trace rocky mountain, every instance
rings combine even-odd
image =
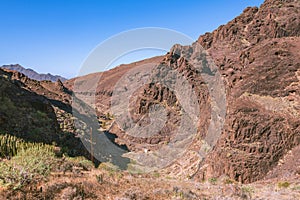
[[[300,1],[288,1],[266,0],[260,8],[247,8],[241,15],[224,26],[220,27],[215,31],[199,37],[198,42],[206,48],[223,74],[227,89],[228,108],[225,125],[222,135],[213,151],[206,160],[197,174],[202,177],[213,176],[219,176],[224,173],[241,182],[250,182],[266,178],[268,173],[274,168],[288,151],[297,151],[300,142],[299,97],[300,81],[299,77],[300,67],[299,53],[297,50],[300,46],[300,18],[298,13],[300,9]],[[299,168],[294,165],[294,169],[287,173],[278,174],[278,177],[292,176],[299,173]]]
[[[174,45],[166,55],[147,59],[137,62],[120,66],[107,71],[74,78],[63,82],[40,81],[34,80],[19,72],[0,68],[0,132],[12,134],[29,141],[55,142],[62,147],[66,147],[70,155],[83,155],[94,160],[94,151],[98,143],[93,136],[100,138],[100,144],[105,162],[111,162],[122,167],[119,162],[126,160],[127,172],[97,169],[87,172],[76,174],[76,178],[71,178],[74,174],[62,174],[50,176],[52,181],[45,183],[46,192],[41,189],[31,190],[32,197],[49,198],[67,199],[82,194],[94,195],[95,199],[111,197],[118,199],[165,199],[172,198],[201,199],[299,199],[300,110],[300,0],[266,0],[259,8],[253,7],[246,8],[241,15],[212,32],[203,35],[194,43],[188,46]],[[109,155],[117,146],[123,150]],[[154,172],[142,174],[150,169],[155,169]],[[130,174],[133,170],[138,174]],[[88,153],[85,147],[90,148]]]
[[[30,142],[40,142],[48,144],[55,143],[65,149],[72,155],[89,155],[81,143],[80,139],[76,137],[75,129],[72,117],[72,109],[70,104],[71,98],[71,92],[66,89],[59,79],[55,83],[50,81],[39,81],[31,79],[19,72],[5,69],[0,69],[0,94],[0,134],[4,134],[7,133],[18,137]]]
[[[17,71],[24,74],[25,75],[29,78],[40,81],[47,80],[54,82],[58,80],[59,79],[63,82],[67,80],[66,78],[57,75],[53,75],[49,73],[47,74],[40,74],[33,70],[28,68],[28,69],[25,68],[18,64],[13,64],[9,65],[5,65],[1,66],[1,68]]]
[[[124,65],[100,74],[93,74],[66,81],[66,85],[70,90],[76,81],[85,86],[81,90],[79,86],[76,93],[92,106],[93,102],[93,91],[87,92],[85,88],[91,88],[88,84],[89,80],[101,76],[95,93],[96,97],[95,106],[99,116],[109,112],[114,115],[110,109],[115,88],[118,83],[126,73],[134,69],[143,71],[144,62],[150,62],[157,74],[161,74],[166,69],[178,70],[196,89],[202,115],[198,122],[198,138],[205,138],[208,133],[212,107],[208,89],[197,70],[193,70],[196,57],[185,52],[195,52],[196,45],[200,44],[212,58],[215,63],[225,85],[227,110],[224,127],[216,145],[204,160],[195,157],[193,153],[200,150],[201,140],[194,140],[190,147],[192,150],[187,152],[176,162],[169,164],[165,171],[169,175],[193,177],[200,180],[226,175],[235,180],[246,183],[264,179],[278,165],[280,160],[291,150],[297,151],[297,147],[300,143],[299,98],[299,83],[300,63],[299,56],[300,38],[300,20],[299,16],[300,4],[299,0],[266,0],[260,7],[246,8],[242,14],[227,24],[221,26],[213,32],[200,36],[197,42],[190,47],[174,46],[167,55],[129,65]],[[168,118],[165,127],[156,135],[142,138],[128,134],[120,124],[112,122],[109,131],[117,136],[117,143],[126,145],[131,152],[141,152],[144,148],[153,151],[169,143],[179,125],[180,117],[178,99],[175,94],[159,84],[149,84],[142,87],[136,93],[137,98],[130,103],[129,108],[133,120],[140,122],[139,126],[146,126],[148,122],[141,120],[147,117],[151,107],[156,104],[163,106],[167,109]],[[299,170],[296,166],[288,173],[292,176],[298,174]],[[205,72],[204,67],[199,70]],[[286,176],[285,172],[279,176]],[[128,89],[131,85],[125,85]]]
[[[1,102],[0,117],[1,131],[2,133],[6,132],[14,134],[16,136],[24,138],[31,141],[42,141],[46,143],[50,143],[54,141],[58,141],[58,134],[57,136],[58,125],[56,121],[56,117],[54,111],[49,102],[45,97],[24,89],[20,86],[23,84],[19,81],[11,79],[14,76],[18,76],[27,79],[29,79],[23,75],[16,72],[15,74],[0,69],[1,95]]]

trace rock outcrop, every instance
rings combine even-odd
[[[178,175],[178,168],[190,170],[191,166],[195,168],[186,174],[197,179],[205,179],[224,175],[241,182],[252,182],[264,178],[287,152],[300,144],[299,97],[300,53],[300,19],[299,15],[300,5],[299,0],[267,0],[260,7],[246,8],[242,14],[227,24],[210,33],[200,36],[197,42],[203,46],[215,63],[225,85],[227,105],[227,113],[222,133],[216,144],[206,159],[200,162],[190,153],[185,154],[177,163],[173,163],[166,169],[166,173]],[[96,76],[102,76],[96,91],[96,108],[99,115],[110,112],[111,100],[115,87],[125,73],[133,69],[142,70],[142,65],[148,62],[155,64],[154,73],[159,73],[168,68],[178,70],[195,88],[200,104],[201,117],[199,121],[198,132],[199,140],[195,140],[190,148],[197,152],[200,148],[201,139],[206,136],[211,117],[211,101],[207,87],[197,71],[193,71],[195,60],[191,59],[185,59],[188,55],[182,50],[189,47],[176,46],[165,56],[129,65],[125,65],[100,74],[93,74],[78,78],[82,83],[86,80]],[[167,122],[160,132],[149,137],[136,137],[130,134],[119,124],[114,122],[109,131],[117,136],[116,141],[127,146],[132,152],[138,152],[144,149],[156,151],[169,143],[177,126],[180,122],[180,105],[176,94],[160,84],[153,83],[144,85],[135,92],[134,97],[129,105],[130,117],[142,127],[148,124],[147,118],[152,107],[157,104],[166,108]],[[71,89],[75,79],[66,82],[66,86]],[[88,99],[88,95],[82,95]]]
[[[19,72],[5,69],[0,69],[0,121],[0,134],[11,134],[23,139],[26,141],[39,142],[51,144],[54,143],[64,148],[65,152],[71,155],[84,155],[90,158],[89,154],[83,146],[74,127],[74,119],[72,118],[71,97],[71,92],[64,87],[63,83],[59,79],[56,83],[49,81],[39,81],[31,79]]]
[[[29,78],[23,74],[8,70],[0,70],[0,90],[1,94],[0,115],[0,131],[11,132],[22,137],[33,129],[38,129],[40,135],[25,136],[32,140],[43,139],[47,142],[56,141],[67,143],[69,147],[78,146],[73,137],[82,135],[81,130],[76,130],[74,122],[74,106],[72,112],[72,95],[74,91],[84,105],[94,109],[99,125],[105,133],[113,135],[114,144],[125,145],[130,151],[127,156],[149,164],[148,167],[157,165],[156,161],[170,155],[176,160],[167,160],[161,172],[173,176],[191,178],[198,181],[225,176],[240,182],[247,183],[269,178],[299,175],[299,168],[282,163],[298,158],[300,146],[300,70],[300,0],[267,0],[260,7],[246,8],[241,15],[211,33],[204,34],[191,46],[175,45],[167,55],[148,59],[130,64],[120,66],[105,72],[91,74],[62,82],[38,81]],[[188,82],[180,82],[180,86],[183,87],[183,96],[171,89],[173,80],[180,77]],[[130,82],[148,70],[147,66],[151,68],[152,80],[144,84],[137,79]],[[219,135],[204,142],[210,131],[218,131],[210,127],[211,122],[215,128],[224,124]],[[192,107],[193,95],[187,92],[184,87],[186,83],[193,89],[198,107]],[[223,88],[213,88],[208,84],[209,80],[215,84],[224,82],[224,94],[217,92]],[[192,137],[193,127],[185,127],[185,121],[194,122],[197,133]],[[194,114],[201,113],[201,118],[190,117],[184,118],[187,112]],[[226,118],[222,122],[222,110],[221,106],[226,106]],[[131,94],[130,98],[120,96],[117,100],[118,92]],[[129,104],[124,108],[115,104],[122,101]],[[191,103],[192,110],[187,110],[185,106],[187,102]],[[149,133],[154,129],[159,129],[157,133],[145,135],[143,133]],[[138,155],[145,155],[153,160],[144,160]],[[172,152],[171,147],[175,147],[183,151]],[[159,82],[160,76],[170,81]],[[85,128],[89,128],[85,121],[80,121]],[[204,148],[207,154],[205,158],[201,157]],[[140,135],[129,132],[135,128]],[[163,108],[162,115],[154,115]],[[218,81],[212,78],[219,73]],[[166,120],[164,124],[160,124],[160,119]],[[210,145],[211,149],[205,149],[206,144]],[[91,80],[99,80],[97,85]],[[62,131],[70,135],[61,135]],[[132,72],[139,72],[128,76]],[[210,114],[218,112],[216,116]],[[130,88],[136,89],[131,92]],[[201,45],[203,49],[196,46]],[[226,102],[221,98],[226,98]]]
[[[226,174],[235,179],[242,182],[252,182],[264,178],[267,174],[290,149],[300,144],[299,98],[300,86],[299,78],[300,64],[300,55],[298,50],[300,46],[300,18],[298,13],[300,9],[300,1],[290,1],[268,0],[259,8],[248,8],[238,17],[224,26],[219,27],[216,31],[200,36],[198,42],[205,47],[215,61],[224,77],[227,87],[228,110],[225,125],[222,136],[219,140],[212,153],[207,158],[198,174],[201,177],[217,177],[222,174]]]

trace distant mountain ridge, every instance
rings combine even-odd
[[[47,80],[54,82],[55,82],[59,79],[63,82],[67,80],[67,79],[61,76],[57,75],[53,75],[49,73],[45,74],[41,74],[29,68],[27,69],[18,64],[13,64],[9,65],[4,65],[0,67],[5,69],[17,71],[21,73],[22,73],[28,77],[32,79],[40,81]]]

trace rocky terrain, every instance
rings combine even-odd
[[[278,164],[279,160],[291,149],[296,150],[300,140],[299,135],[299,85],[300,55],[297,50],[300,46],[299,34],[300,35],[299,1],[274,1],[268,0],[259,8],[248,8],[237,18],[213,32],[199,37],[198,42],[207,49],[214,59],[224,77],[227,87],[228,108],[225,126],[222,136],[214,150],[206,160],[206,167],[198,172],[210,176],[217,176],[223,173],[231,174],[232,178],[244,182],[252,182],[266,177],[267,173]],[[294,176],[299,169],[299,165],[294,165]],[[288,174],[280,174],[285,177]]]
[[[240,200],[251,199],[260,199],[264,200],[271,199],[277,199],[290,200],[299,199],[300,195],[300,186],[299,180],[279,181],[273,181],[275,180],[254,183],[250,184],[241,184],[225,177],[217,179],[212,179],[202,182],[197,182],[189,180],[180,180],[162,176],[158,173],[152,173],[147,175],[116,171],[112,169],[101,166],[98,169],[74,171],[69,171],[65,173],[53,173],[47,181],[22,190],[11,191],[4,193],[0,193],[0,198],[5,199],[30,199],[34,200],[45,199],[62,199],[66,200],[77,199],[113,199],[136,200],[152,199],[156,200],[165,199],[179,200],[183,199],[192,200],[219,199],[236,199]]]
[[[58,80],[58,79],[62,81],[62,82],[68,79],[65,78],[57,75],[53,75],[49,73],[47,74],[40,74],[33,70],[28,68],[29,69],[25,69],[25,68],[18,64],[12,64],[10,65],[5,65],[1,66],[1,68],[17,71],[25,75],[29,78],[40,81],[48,80],[54,82]]]
[[[0,89],[1,95],[0,123],[0,133],[9,133],[27,141],[37,142],[41,142],[49,144],[55,143],[61,146],[65,146],[72,155],[85,155],[85,149],[81,143],[79,138],[76,138],[74,123],[72,117],[72,109],[70,104],[71,98],[70,92],[65,88],[60,80],[59,80],[54,83],[50,81],[39,81],[31,79],[19,72],[5,69],[0,69],[0,79],[1,85]]]
[[[128,169],[121,171],[105,162],[96,169],[82,170],[73,170],[69,173],[52,173],[47,181],[33,185],[20,191],[6,191],[2,193],[3,198],[16,199],[300,199],[300,157],[300,19],[300,0],[266,0],[260,7],[246,8],[241,15],[212,32],[202,35],[195,43],[188,46],[176,45],[165,55],[117,67],[107,71],[74,78],[64,82],[38,81],[29,78],[22,73],[0,68],[0,132],[9,133],[29,141],[43,142],[50,144],[54,142],[71,155],[83,155],[94,161],[94,154],[86,151],[79,139],[87,137],[90,151],[93,147],[93,134],[99,134],[98,130],[104,131],[109,140],[115,145],[123,148],[122,152],[129,158]],[[182,76],[193,89],[195,95],[183,93],[191,103],[194,97],[198,106],[191,111],[186,111],[185,102],[179,94],[170,89],[173,85],[168,82],[155,82],[160,76],[169,81]],[[145,132],[151,132],[151,119],[151,112],[160,106],[165,109],[165,122],[157,133],[140,137]],[[138,88],[128,100],[127,108],[132,121],[130,121],[121,106],[115,106],[118,101],[118,91],[130,92],[134,87]],[[138,81],[130,82],[130,78],[138,79],[139,74],[151,68],[152,82],[144,84]],[[133,134],[129,131],[134,128],[127,122],[132,122],[145,129],[137,129],[140,135]],[[195,134],[191,134],[193,127],[186,127],[181,124],[185,121],[195,121]],[[187,112],[196,114],[200,111],[201,117],[188,117]],[[159,120],[155,122],[154,129],[159,126]],[[95,121],[96,126],[87,127]],[[96,112],[87,114],[87,109]],[[187,128],[178,134],[181,127]],[[170,154],[174,160],[167,160]],[[86,116],[93,118],[91,123]],[[155,162],[160,159],[167,162]],[[218,127],[222,127],[217,135]],[[124,102],[128,99],[121,98]],[[173,151],[172,146],[178,151]],[[154,119],[163,118],[159,116]],[[162,165],[157,168],[158,163]]]
[[[221,26],[213,32],[200,36],[197,42],[203,46],[215,63],[225,83],[227,106],[227,110],[224,128],[216,146],[204,161],[194,157],[193,153],[199,151],[199,141],[195,140],[190,148],[194,149],[185,153],[184,159],[172,164],[166,169],[166,173],[177,176],[189,176],[201,180],[220,176],[224,174],[237,181],[248,183],[266,178],[268,172],[274,168],[287,152],[297,147],[300,143],[299,133],[300,129],[299,112],[299,84],[300,62],[299,58],[300,34],[299,1],[290,1],[268,0],[259,8],[246,8],[242,14],[227,24]],[[186,79],[192,83],[198,94],[197,98],[200,99],[200,109],[202,113],[199,123],[198,132],[200,138],[206,137],[210,120],[210,105],[208,91],[197,71],[193,71],[193,61],[185,52],[194,47],[182,47],[177,45],[163,58],[159,57],[130,65],[124,65],[101,74],[93,74],[79,78],[81,85],[96,76],[101,76],[96,91],[96,97],[95,106],[99,115],[108,113],[115,86],[123,75],[134,68],[142,70],[142,66],[147,62],[158,66],[156,74],[162,69],[175,69],[184,75]],[[133,120],[138,121],[148,114],[151,105],[158,104],[167,107],[169,117],[166,125],[159,134],[147,138],[135,137],[127,133],[124,128],[115,123],[110,127],[109,131],[118,136],[117,140],[120,144],[124,144],[132,151],[140,152],[144,149],[154,150],[170,142],[172,135],[179,123],[180,115],[177,111],[181,108],[177,104],[178,100],[168,89],[155,84],[142,87],[131,104],[131,116]],[[94,104],[89,98],[93,99],[92,92],[87,96],[85,88],[92,88],[87,86],[80,90],[80,86],[76,92],[84,97],[85,101]],[[182,174],[182,170],[178,171],[178,167],[187,169],[194,165],[194,169]],[[77,78],[66,82],[66,87],[71,88]],[[299,166],[295,166],[291,174],[296,175]],[[192,163],[184,160],[194,160]],[[141,126],[148,123],[143,121]]]

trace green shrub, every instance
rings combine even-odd
[[[47,118],[47,114],[38,110],[36,114],[36,117],[40,119],[42,119]]]
[[[97,167],[100,169],[102,169],[106,171],[118,171],[120,170],[119,167],[109,162],[103,162]]]
[[[12,102],[10,98],[3,96],[5,97],[1,96],[3,97],[0,97],[0,111],[7,113],[12,113],[16,108],[13,102]]]
[[[54,150],[46,146],[35,145],[37,146],[32,146],[28,148],[18,152],[17,155],[10,160],[0,163],[0,180],[3,185],[17,189],[22,187],[30,183],[40,181],[46,178],[49,174],[53,165],[58,161],[56,160]]]
[[[254,189],[250,186],[242,186],[241,191],[242,189],[242,192],[250,194],[254,193]]]
[[[47,149],[49,151],[53,151],[54,146],[40,143],[36,143],[26,142],[25,141],[14,136],[7,134],[3,134],[5,135],[0,135],[0,158],[10,158],[18,154],[18,152],[25,150],[32,147]]]
[[[160,176],[159,172],[155,171],[154,170],[153,175],[155,178],[159,178]]]
[[[293,187],[292,190],[296,190],[300,191],[300,185],[297,185]]]
[[[288,188],[290,185],[290,183],[285,181],[286,182],[279,182],[278,185],[279,188]]]
[[[94,166],[93,162],[83,157],[66,157],[66,162],[72,165],[73,166],[82,168],[84,170],[89,170],[93,168]]]
[[[0,157],[4,158],[5,157],[11,157],[17,154],[17,150],[21,145],[22,141],[21,141],[17,138],[13,136],[9,135],[5,134],[7,135],[0,135]]]
[[[216,184],[217,182],[217,178],[216,178],[212,177],[214,178],[209,178],[208,181],[212,184]]]
[[[229,179],[225,179],[224,182],[224,184],[231,184],[235,183],[235,181],[231,179],[227,178]]]
[[[94,166],[94,164],[90,161],[86,159],[83,157],[68,157],[64,155],[63,156],[63,157],[57,160],[59,161],[57,163],[54,167],[53,165],[52,171],[55,172],[63,172],[64,174],[67,172],[69,172],[77,174],[81,171],[90,171]]]

